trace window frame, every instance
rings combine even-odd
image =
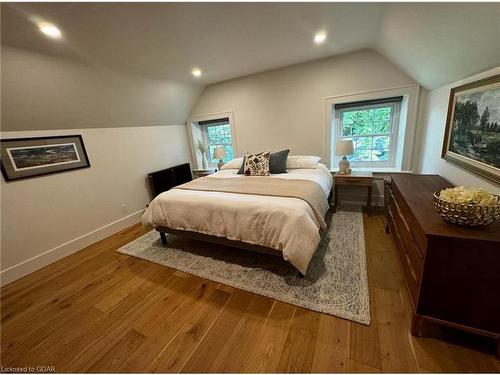
[[[337,109],[333,106],[334,132],[334,140],[332,150],[334,154],[335,145],[337,141],[357,138],[362,137],[369,137],[373,138],[379,136],[390,136],[389,142],[390,158],[386,161],[350,161],[351,166],[355,168],[360,167],[376,167],[391,168],[395,166],[395,157],[397,153],[398,141],[398,132],[400,125],[401,101],[394,101],[387,103],[380,103],[360,105],[353,104],[352,106],[343,106],[343,108]],[[374,133],[356,136],[342,136],[342,115],[344,112],[356,110],[366,110],[378,108],[385,108],[390,106],[392,107],[391,124],[391,131],[389,134],[383,133]],[[336,166],[342,157],[334,155],[334,161]]]
[[[382,173],[403,172],[412,172],[418,163],[420,157],[416,153],[420,137],[420,131],[417,125],[417,121],[419,112],[419,102],[425,98],[425,93],[417,83],[389,87],[331,95],[325,96],[323,103],[323,155],[323,159],[329,169],[333,172],[338,171],[338,163],[334,162],[335,129],[334,112],[334,106],[370,100],[386,99],[392,97],[402,96],[403,98],[401,105],[399,126],[397,140],[397,152],[395,156],[395,163],[394,167],[353,167],[353,171],[360,170]]]
[[[235,158],[239,157],[237,141],[237,136],[234,118],[233,111],[227,111],[225,112],[221,112],[203,115],[197,115],[190,118],[186,123],[188,136],[191,146],[191,153],[193,169],[200,169],[202,162],[200,153],[196,149],[196,143],[198,139],[200,139],[207,144],[207,140],[205,138],[205,132],[199,124],[200,122],[228,118],[230,124],[233,153],[233,157]],[[212,169],[217,167],[217,163],[209,163],[209,168]]]

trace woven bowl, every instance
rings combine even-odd
[[[462,226],[484,226],[492,223],[500,218],[500,203],[495,205],[485,206],[481,206],[473,204],[463,204],[447,202],[439,198],[440,191],[434,193],[433,197],[434,197],[433,201],[437,212],[442,218],[449,222]]]

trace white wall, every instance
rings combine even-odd
[[[2,177],[1,185],[1,245],[1,257],[2,283],[7,283],[139,221],[146,204],[150,201],[146,180],[146,173],[190,161],[190,151],[188,147],[185,125],[173,126],[135,127],[19,132],[1,132],[1,138],[41,136],[67,134],[82,134],[91,164],[90,168],[77,170],[6,183]],[[122,213],[121,204],[127,204],[127,213]]]
[[[82,134],[91,164],[91,168],[72,171],[6,183],[2,177],[1,186],[1,281],[5,284],[140,221],[141,213],[149,199],[145,178],[147,173],[191,160],[187,134],[184,123],[190,110],[200,91],[200,87],[168,81],[151,79],[109,70],[101,66],[89,65],[15,48],[2,46],[1,118],[2,138],[45,136],[65,134]],[[127,213],[122,213],[121,204],[127,204]]]
[[[242,156],[246,151],[257,152],[268,149],[275,150],[291,147],[291,154],[316,155],[323,157],[327,164],[327,153],[325,147],[326,128],[325,108],[326,98],[344,96],[400,87],[417,86],[416,82],[388,60],[370,49],[329,58],[287,67],[215,84],[205,88],[191,113],[192,117],[232,111],[239,155]],[[344,191],[342,201],[360,201],[366,199],[366,189],[351,189],[348,193]],[[374,185],[373,201],[382,204],[383,184],[381,180]],[[411,168],[411,160],[407,167]]]
[[[451,88],[484,78],[492,76],[496,74],[500,74],[500,67],[498,67],[439,88],[428,92],[426,96],[425,103],[422,112],[421,122],[422,128],[422,140],[419,154],[420,156],[418,170],[422,173],[433,173],[441,175],[455,185],[475,186],[484,188],[495,194],[500,194],[500,190],[499,186],[468,171],[448,162],[441,158],[442,147],[447,113],[449,96]]]
[[[365,50],[335,57],[279,69],[212,85],[204,89],[190,116],[203,116],[220,112],[233,112],[238,149],[240,156],[247,151],[257,152],[267,149],[276,150],[284,148],[291,148],[291,154],[305,154],[325,157],[324,149],[325,127],[325,98],[330,97],[411,85],[417,85],[412,79],[389,61],[374,51]]]
[[[1,119],[2,131],[96,128],[106,127],[178,125],[185,122],[190,111],[201,91],[201,86],[165,80],[154,80],[139,76],[111,70],[97,64],[86,64],[7,46],[2,46],[1,65],[2,79],[1,86],[2,104]]]

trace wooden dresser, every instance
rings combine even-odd
[[[500,339],[500,222],[474,229],[457,226],[446,222],[437,214],[433,204],[433,192],[452,186],[449,182],[437,175],[424,175],[400,174],[391,176],[391,182],[386,184],[386,230],[390,231],[397,251],[413,307],[412,334],[420,337],[422,323],[426,321],[446,325],[495,338]],[[497,343],[497,358],[500,347]]]

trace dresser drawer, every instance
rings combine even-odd
[[[402,215],[398,205],[392,196],[389,199],[389,205],[393,215],[394,219],[394,223],[397,229],[398,229],[398,233],[407,256],[409,260],[417,281],[420,281],[420,276],[424,262],[423,256],[418,249],[412,234],[408,226],[407,219]]]
[[[398,190],[397,186],[392,186],[391,191],[393,198],[398,205],[401,214],[405,219],[408,228],[417,246],[417,250],[419,251],[422,256],[425,255],[425,251],[427,246],[427,239],[425,234],[408,207],[406,202],[402,195]]]
[[[407,255],[396,226],[395,224],[394,215],[391,208],[389,206],[388,215],[388,221],[389,227],[392,237],[398,256],[402,269],[407,287],[413,306],[414,310],[416,309],[417,300],[418,294],[418,284],[415,272],[410,265],[410,261]]]
[[[417,281],[420,281],[420,277],[423,265],[423,257],[416,244],[415,240],[409,227],[408,220],[401,211],[400,206],[395,200],[392,194],[389,199],[389,207],[392,213],[394,222],[397,228],[399,236],[414,274]]]

